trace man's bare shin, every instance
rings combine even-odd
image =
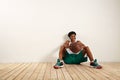
[[[59,59],[63,60],[62,59],[64,55],[65,49],[65,48],[66,47],[62,46],[60,48],[59,55]]]
[[[89,48],[88,46],[84,48],[87,55],[89,57],[90,61],[93,61],[94,59],[92,53]]]

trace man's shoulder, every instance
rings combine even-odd
[[[79,40],[75,41],[78,42],[82,42]]]
[[[67,42],[71,42],[68,40],[66,40],[65,43]]]

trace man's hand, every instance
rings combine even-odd
[[[68,48],[69,46],[70,41],[68,39],[67,42],[66,40],[64,44],[63,44],[65,48]]]

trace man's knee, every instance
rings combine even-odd
[[[62,46],[61,44],[60,49],[64,49],[65,48],[63,44]]]
[[[87,46],[86,45],[83,49],[83,52],[86,53],[89,47]]]
[[[90,47],[86,46],[84,48],[85,50],[89,48]]]

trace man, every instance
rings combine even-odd
[[[55,69],[58,69],[63,67],[64,65],[64,63],[69,64],[80,64],[82,62],[86,62],[87,61],[87,57],[89,58],[90,62],[90,66],[91,66],[97,69],[101,69],[103,67],[97,63],[97,59],[94,59],[92,54],[88,46],[86,46],[80,41],[76,41],[76,33],[73,31],[72,31],[68,33],[68,37],[70,38],[70,42],[68,39],[60,48],[59,55],[59,59],[57,59],[57,62],[54,66]],[[87,55],[87,56],[86,58],[85,55]]]

